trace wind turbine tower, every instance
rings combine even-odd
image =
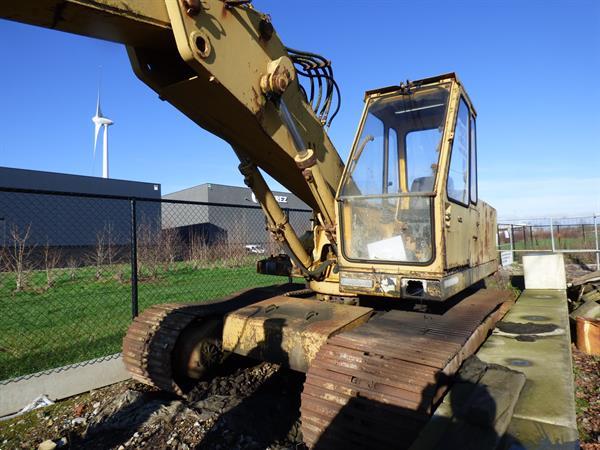
[[[100,105],[100,91],[98,90],[96,114],[91,118],[95,126],[93,155],[95,159],[96,147],[100,130],[103,126],[103,159],[102,178],[109,178],[109,168],[108,145],[108,127],[114,123],[113,121],[103,116]]]

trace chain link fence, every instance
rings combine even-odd
[[[498,224],[498,249],[506,255],[510,254],[512,260],[520,261],[523,253],[540,252],[555,252],[564,254],[566,263],[586,266],[591,270],[600,268],[600,216],[595,215],[584,217],[527,219],[503,220]]]
[[[257,260],[279,252],[279,246],[270,238],[261,208],[253,205],[231,205],[173,200],[158,200],[35,191],[0,189],[0,381],[119,353],[122,339],[133,316],[152,305],[169,302],[201,301],[225,296],[241,289],[284,282],[282,278],[257,274],[255,268]],[[498,247],[502,254],[508,252],[517,260],[525,251],[565,252],[567,262],[600,267],[599,235],[600,217],[593,216],[567,219],[537,219],[502,221],[498,226]],[[299,235],[311,229],[312,211],[288,208],[288,219]]]
[[[281,277],[265,276],[256,273],[256,261],[280,251],[266,230],[265,219],[260,207],[167,200],[135,199],[103,196],[0,189],[0,381],[120,352],[122,339],[133,315],[159,303],[201,301],[225,296],[241,289],[285,282]],[[291,224],[299,234],[311,229],[311,210],[286,209]]]

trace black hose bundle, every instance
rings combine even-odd
[[[305,88],[301,86],[307,101],[310,105],[322,124],[329,126],[339,111],[341,104],[341,96],[339,88],[334,78],[331,62],[319,55],[290,48],[286,48],[296,68],[296,72],[310,81],[308,95]],[[329,114],[332,106],[334,93],[337,96],[336,107],[329,118]]]

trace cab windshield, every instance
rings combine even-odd
[[[370,103],[357,140],[352,150],[349,164],[340,193],[342,217],[343,248],[345,256],[350,259],[414,263],[428,263],[433,257],[433,247],[431,206],[437,171],[449,94],[450,84],[416,88],[376,99]]]

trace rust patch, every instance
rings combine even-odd
[[[316,300],[287,296],[278,296],[232,312],[226,318],[223,333],[223,349],[234,353],[284,365],[298,371],[306,371],[319,349],[329,337],[342,330],[358,326],[366,321],[370,316],[372,309],[361,307],[322,302]]]

